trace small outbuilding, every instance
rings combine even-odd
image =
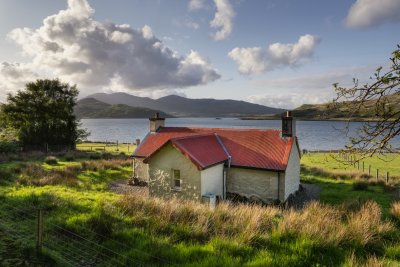
[[[154,118],[150,118],[150,131],[134,152],[132,156],[134,160],[134,176],[148,183],[150,196],[168,198],[175,197],[183,199],[200,200],[204,197],[215,196],[223,200],[229,196],[238,196],[267,203],[286,201],[288,197],[299,189],[300,179],[300,149],[295,133],[295,121],[289,111],[282,116],[282,130],[270,129],[216,128],[165,127],[165,118],[160,118],[158,113]]]

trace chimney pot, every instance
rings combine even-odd
[[[282,137],[295,137],[296,135],[296,124],[295,120],[292,116],[292,115],[291,111],[286,111],[286,112],[282,114]]]
[[[158,129],[165,126],[165,118],[160,117],[160,115],[158,111],[153,117],[149,118],[150,127],[150,133],[155,133],[159,130]]]

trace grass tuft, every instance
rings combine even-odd
[[[362,181],[358,180],[354,182],[352,186],[352,189],[358,191],[368,190],[368,182],[364,181]]]
[[[49,165],[57,165],[58,163],[58,159],[56,157],[52,156],[49,156],[45,158],[44,162]]]

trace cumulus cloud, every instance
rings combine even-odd
[[[212,21],[210,21],[210,25],[211,27],[219,29],[218,31],[213,34],[213,38],[218,41],[223,40],[227,38],[231,35],[233,28],[233,20],[235,16],[235,13],[233,8],[229,1],[230,0],[214,0],[216,7],[216,12]]]
[[[300,37],[297,43],[289,44],[276,43],[272,44],[265,50],[260,47],[244,48],[235,48],[228,53],[227,55],[237,63],[239,72],[244,75],[257,74],[272,70],[281,67],[291,66],[292,67],[302,65],[313,56],[315,48],[320,41],[318,37],[308,34],[307,34]]]
[[[6,62],[2,62],[0,65],[0,102],[5,102],[8,93],[13,93],[17,90],[21,90],[24,89],[26,83],[35,80],[40,76],[38,74],[32,71],[32,67],[27,64],[11,63]]]
[[[161,40],[156,37],[150,27],[146,25],[141,29],[134,29],[126,24],[120,25],[109,22],[105,24],[94,20],[94,11],[85,0],[69,0],[67,9],[46,18],[38,29],[18,28],[10,32],[8,36],[22,47],[24,54],[32,58],[31,67],[51,74],[71,83],[78,84],[78,88],[105,88],[110,85],[111,81],[118,81],[121,87],[130,90],[154,90],[189,87],[212,82],[221,77],[207,60],[197,52],[192,51],[185,56],[181,56],[163,44]]]
[[[400,22],[400,1],[398,0],[357,0],[351,7],[349,11],[345,22],[348,27],[355,28],[365,28],[382,24],[386,22]]]
[[[204,0],[190,0],[188,4],[188,8],[190,12],[191,11],[203,9],[206,7],[205,2]]]

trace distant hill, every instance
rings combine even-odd
[[[140,107],[164,111],[164,112],[177,117],[238,117],[256,115],[270,115],[283,113],[284,109],[273,108],[257,104],[250,103],[245,101],[229,100],[203,99],[191,99],[179,96],[173,95],[168,96],[157,99],[153,99],[145,97],[139,97],[124,93],[114,93],[112,94],[99,93],[88,96],[88,97],[96,99],[102,102],[107,103],[112,105],[121,104],[127,105],[133,107]]]
[[[160,111],[152,109],[139,107],[132,107],[127,105],[121,104],[112,105],[105,103],[93,98],[85,98],[78,101],[74,111],[76,116],[79,118],[145,118],[153,116],[156,112],[160,112],[160,115],[167,117],[171,117],[170,115]]]
[[[293,110],[292,111],[293,116],[298,119],[309,120],[341,120],[366,121],[370,120],[372,121],[377,119],[375,112],[376,100],[370,100],[365,102],[363,106],[359,112],[353,113],[352,106],[352,102],[344,102],[333,105],[333,103],[315,104],[305,104]],[[400,94],[393,94],[387,97],[388,102],[387,105],[391,107],[394,112],[400,112]],[[244,117],[241,119],[250,120],[257,120],[276,119],[280,119],[280,114],[270,116],[258,116],[256,115],[252,116]]]
[[[313,104],[315,105],[307,104],[303,105],[293,110],[292,113],[295,117],[305,119],[341,119],[346,120],[350,119],[355,120],[372,120],[376,119],[375,112],[376,100],[370,100],[365,102],[363,107],[361,108],[359,112],[352,114],[351,106],[350,107],[349,102],[345,102],[335,105],[327,103],[325,104]],[[400,94],[394,94],[387,97],[388,105],[395,111],[400,112]],[[348,117],[352,115],[351,118]]]

